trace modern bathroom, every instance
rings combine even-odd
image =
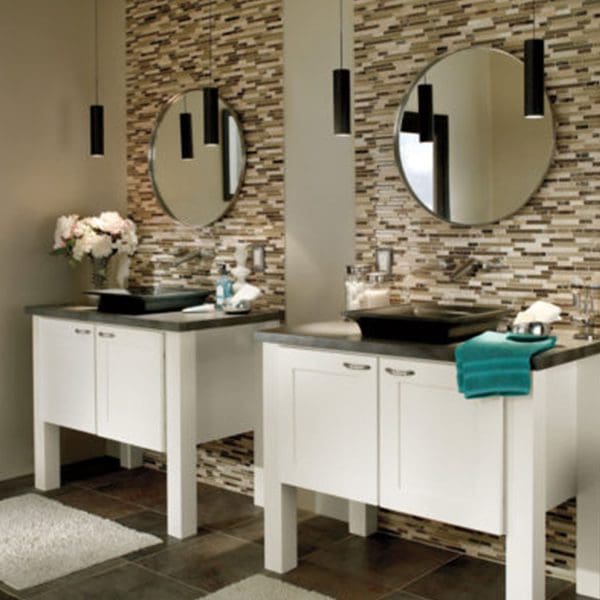
[[[600,31],[600,0],[0,0],[1,178],[4,185],[0,270],[7,285],[0,299],[2,359],[0,371],[0,600],[268,600],[600,600]]]

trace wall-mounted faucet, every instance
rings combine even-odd
[[[448,275],[449,280],[453,282],[457,281],[461,278],[467,276],[473,276],[480,271],[487,272],[504,269],[508,268],[499,256],[486,261],[483,261],[470,257],[457,263],[446,263],[448,268],[452,269]]]
[[[175,259],[172,266],[179,266],[191,260],[196,258],[203,259],[214,259],[215,255],[214,251],[204,248],[199,248]]]

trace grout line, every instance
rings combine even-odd
[[[434,573],[440,569],[444,567],[457,560],[463,556],[462,554],[458,554],[430,569],[424,572],[420,575],[405,583],[401,586],[395,589],[395,591],[405,591],[408,587],[426,577]]]
[[[159,571],[151,569],[144,565],[137,563],[132,563],[144,570],[155,575],[157,575],[166,579],[177,583],[186,587],[195,592],[200,592],[206,594],[210,593],[210,591],[200,587],[189,584],[175,577]]]

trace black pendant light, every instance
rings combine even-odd
[[[351,133],[351,83],[350,70],[343,68],[343,0],[339,0],[339,12],[340,26],[339,30],[340,52],[340,68],[333,71],[333,88],[334,110],[334,133],[338,136],[349,136]]]
[[[203,110],[204,140],[204,144],[213,146],[219,144],[219,108],[218,103],[219,97],[218,88],[214,86],[212,62],[212,40],[213,18],[213,0],[210,3],[209,28],[209,44],[208,48],[209,56],[209,73],[211,85],[203,88]]]
[[[184,111],[179,115],[180,121],[180,136],[181,156],[182,160],[190,160],[194,158],[192,125],[192,118],[191,114],[187,109],[187,101],[185,93],[183,97],[184,105]]]
[[[100,157],[104,156],[104,111],[103,106],[99,104],[98,97],[98,39],[98,0],[94,0],[94,36],[95,66],[95,104],[90,106],[90,154],[94,157]]]
[[[433,86],[425,82],[418,85],[418,111],[419,121],[418,119],[419,139],[420,142],[433,142],[434,138],[434,121],[433,98]]]
[[[524,48],[525,63],[524,72],[525,81],[524,82],[524,113],[526,118],[544,118],[544,112],[544,39],[536,39],[536,2],[534,0],[533,5],[533,38],[525,41]]]

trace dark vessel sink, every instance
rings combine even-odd
[[[99,296],[98,312],[126,314],[142,314],[175,311],[191,306],[202,304],[213,291],[205,289],[191,289],[166,287],[132,287],[124,289],[91,290],[85,293]]]
[[[363,337],[440,344],[449,344],[466,339],[487,330],[495,330],[499,322],[509,314],[509,309],[495,306],[470,305],[460,306],[416,303],[412,304],[391,306],[382,308],[349,311],[344,314],[358,323]]]

